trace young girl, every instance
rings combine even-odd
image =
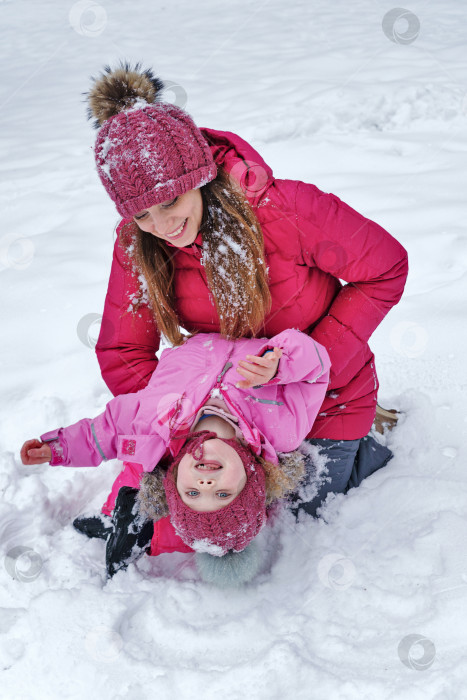
[[[148,383],[156,367],[161,332],[175,345],[181,342],[180,326],[191,332],[219,332],[235,339],[253,335],[271,337],[290,327],[296,327],[327,348],[332,364],[329,387],[307,440],[313,447],[307,460],[307,472],[314,472],[313,455],[319,454],[318,462],[328,459],[328,476],[315,499],[298,505],[313,514],[329,491],[342,492],[361,481],[362,476],[382,466],[392,456],[387,448],[382,454],[377,442],[369,435],[377,409],[378,378],[368,338],[402,296],[408,269],[406,250],[387,232],[333,195],[324,193],[312,184],[274,178],[272,170],[255,150],[235,133],[198,128],[184,110],[161,101],[162,82],[150,72],[124,65],[115,70],[108,69],[95,81],[89,96],[89,109],[99,128],[95,146],[96,171],[121,216],[99,339],[96,348],[103,378],[114,395],[138,391]]]
[[[106,513],[116,511],[116,527],[110,542],[107,563],[110,576],[120,567],[113,554],[122,535],[121,524],[133,509],[123,508],[129,493],[125,487],[139,488],[142,475],[152,473],[152,477],[143,479],[142,512],[157,521],[169,515],[172,531],[167,521],[154,534],[170,539],[168,548],[153,542],[152,553],[187,549],[219,557],[243,551],[265,525],[269,503],[296,487],[301,475],[300,470],[284,471],[278,464],[277,453],[290,453],[298,447],[310,430],[321,405],[328,385],[330,362],[325,348],[299,330],[287,330],[269,339],[226,339],[217,334],[197,334],[179,346],[164,351],[147,387],[137,393],[118,396],[109,402],[104,412],[92,420],[84,419],[73,425],[46,433],[38,440],[27,440],[20,451],[23,465],[49,463],[53,466],[97,466],[104,460],[116,458],[123,460],[125,467],[115,484],[106,506]],[[168,449],[172,462],[162,480],[159,465]],[[141,549],[143,536],[140,529],[133,543]],[[251,577],[251,567],[241,575],[243,581]]]

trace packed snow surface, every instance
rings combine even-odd
[[[0,256],[2,283],[0,522],[1,533],[0,696],[6,700],[147,700],[202,699],[457,700],[467,699],[467,585],[466,364],[467,182],[466,11],[462,0],[413,1],[405,10],[383,1],[236,0],[219,6],[218,0],[118,1],[7,0],[0,2],[2,78],[0,90],[2,162]],[[389,465],[350,493],[329,498],[319,519],[296,522],[285,513],[262,536],[263,566],[252,584],[237,590],[218,590],[200,581],[191,554],[145,557],[107,583],[104,571],[104,542],[84,539],[70,525],[79,513],[98,511],[119,468],[117,461],[85,470],[21,466],[18,452],[24,440],[101,411],[109,397],[93,351],[108,280],[117,215],[95,172],[92,149],[95,133],[86,119],[84,97],[92,76],[121,59],[140,60],[169,83],[168,98],[187,109],[199,125],[236,132],[256,147],[278,176],[312,182],[381,224],[407,248],[411,267],[405,294],[371,338],[380,380],[380,404],[402,411],[401,423],[388,440],[396,455]]]

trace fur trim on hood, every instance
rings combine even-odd
[[[139,512],[143,515],[156,522],[169,514],[163,482],[166,472],[157,466],[152,472],[145,473],[141,479],[140,488],[137,497],[137,503]]]

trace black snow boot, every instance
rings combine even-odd
[[[139,514],[136,503],[137,489],[125,486],[120,489],[117,497],[113,514],[113,531],[108,538],[106,548],[106,566],[108,579],[112,577],[118,570],[127,568],[128,564],[137,560],[146,550],[149,546],[153,535],[154,529],[153,521],[146,519]]]
[[[113,530],[112,522],[112,518],[107,515],[102,514],[88,517],[82,516],[77,517],[73,522],[73,527],[79,532],[90,538],[95,538],[106,539]]]

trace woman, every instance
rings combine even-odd
[[[99,128],[95,149],[98,174],[121,216],[101,328],[96,350],[103,378],[114,395],[137,391],[147,384],[157,364],[156,353],[162,332],[174,345],[181,342],[180,326],[191,332],[220,332],[233,338],[253,335],[270,337],[292,326],[312,336],[327,349],[331,360],[330,384],[320,411],[307,440],[311,447],[307,469],[311,481],[317,460],[327,459],[328,477],[311,502],[297,496],[296,507],[313,514],[328,492],[344,492],[390,460],[391,452],[368,436],[377,406],[378,379],[368,339],[392,306],[400,300],[408,272],[407,252],[391,235],[335,197],[301,181],[278,180],[257,152],[236,134],[197,128],[189,116],[176,106],[159,101],[162,84],[152,73],[125,65],[113,71],[108,67],[89,93],[90,112]]]

